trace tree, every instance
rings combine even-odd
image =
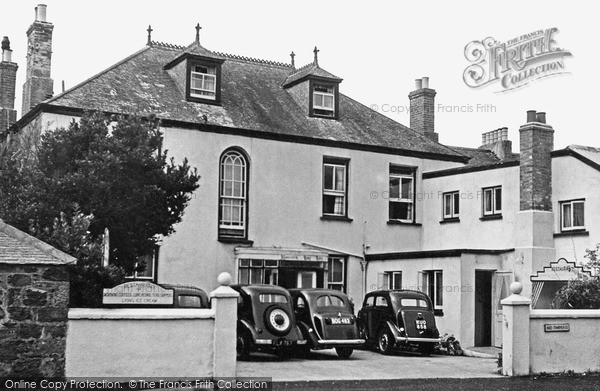
[[[178,166],[163,148],[159,122],[154,118],[143,118],[136,116],[109,117],[99,113],[85,113],[79,122],[73,121],[68,127],[45,133],[36,145],[34,157],[23,163],[22,151],[32,149],[28,146],[6,147],[0,157],[0,215],[6,222],[46,240],[57,243],[58,247],[71,255],[82,257],[92,266],[97,255],[94,251],[81,253],[82,227],[90,231],[84,239],[89,246],[98,241],[106,227],[110,232],[110,263],[130,274],[136,267],[136,259],[154,251],[156,234],[168,235],[174,232],[174,225],[180,221],[193,193],[198,187],[199,177],[196,170],[191,168],[186,158]],[[68,243],[78,243],[77,246],[62,246]],[[141,270],[145,265],[137,265]]]
[[[594,250],[587,249],[585,257],[588,261],[582,262],[583,266],[591,270],[591,276],[585,274],[581,274],[578,279],[569,282],[556,293],[553,304],[555,308],[574,309],[600,309],[600,244],[598,244]]]

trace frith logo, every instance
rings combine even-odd
[[[502,44],[490,36],[482,41],[473,41],[466,45],[464,55],[471,64],[465,70],[463,74],[464,81],[470,88],[479,88],[499,81],[503,89],[498,92],[507,91],[522,87],[537,79],[566,73],[565,68],[564,58],[573,55],[568,51],[557,47],[553,36],[558,32],[558,28],[551,28],[544,30],[539,30],[510,40]]]

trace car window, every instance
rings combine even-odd
[[[297,308],[300,309],[304,309],[306,308],[306,304],[304,299],[302,297],[298,297],[297,302]]]
[[[372,307],[374,304],[374,296],[371,296],[366,299],[364,307]]]
[[[318,307],[334,306],[341,307],[345,307],[344,302],[341,298],[334,296],[326,295],[322,295],[317,298],[317,302],[316,303]]]
[[[427,302],[423,299],[411,298],[402,298],[400,302],[403,307],[407,306],[408,307],[417,307],[426,309],[429,307]]]
[[[178,298],[178,303],[179,307],[184,307],[201,308],[202,306],[201,298],[199,296],[185,295],[179,295]]]
[[[259,301],[262,303],[286,303],[288,302],[287,297],[281,294],[260,294],[259,297]]]
[[[388,305],[387,299],[383,296],[379,296],[376,298],[375,305],[378,307],[387,307]]]

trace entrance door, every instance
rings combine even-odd
[[[300,288],[316,288],[317,286],[317,275],[316,271],[299,271],[297,275],[297,287]]]
[[[492,300],[494,321],[493,324],[493,345],[500,348],[502,345],[502,330],[503,316],[501,300],[509,296],[509,287],[512,281],[513,272],[509,271],[498,271],[494,273],[492,289]]]
[[[495,271],[489,271],[475,270],[475,320],[474,324],[475,328],[475,346],[491,346],[492,342],[492,277]]]

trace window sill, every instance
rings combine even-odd
[[[322,215],[321,218],[321,220],[340,221],[348,222],[352,222],[354,220],[346,216],[326,215]]]
[[[388,220],[387,223],[389,225],[399,225],[418,226],[422,226],[422,224],[421,223],[409,222],[405,222],[397,220]]]
[[[445,218],[438,223],[443,224],[452,223],[456,223],[460,222],[460,218],[459,217],[455,217],[453,218]]]
[[[563,237],[582,236],[589,236],[589,231],[588,231],[584,229],[578,229],[580,230],[564,231],[554,234],[554,237]]]
[[[227,237],[220,237],[219,236],[218,241],[222,243],[233,243],[238,244],[253,245],[254,241],[243,238]]]
[[[494,220],[498,220],[502,219],[502,214],[494,214],[492,215],[485,215],[481,217],[480,218],[481,221]]]

